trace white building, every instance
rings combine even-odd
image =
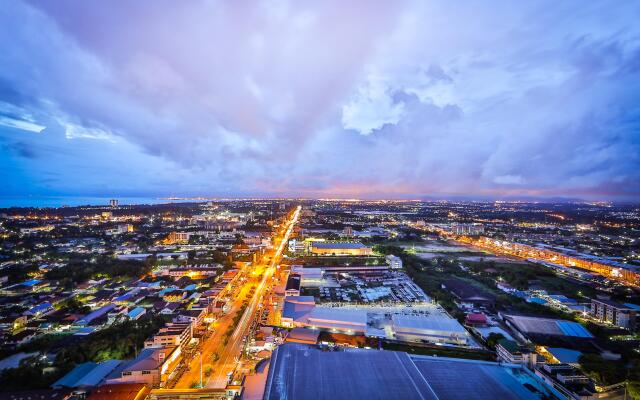
[[[150,338],[146,340],[144,344],[145,348],[156,347],[177,346],[182,349],[190,342],[193,336],[193,327],[191,322],[184,322],[182,323],[168,323]]]
[[[393,269],[401,269],[403,266],[402,260],[400,257],[392,255],[387,255],[385,258],[388,265]]]

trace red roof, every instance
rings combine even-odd
[[[480,313],[471,313],[466,316],[466,322],[469,323],[474,324],[487,323],[487,318],[484,314]]]
[[[233,278],[234,277],[238,274],[238,270],[230,270],[224,273],[222,278],[225,279]]]
[[[140,400],[145,399],[149,391],[149,390],[145,384],[135,383],[130,384],[110,384],[101,386],[91,392],[91,393],[87,400]]]

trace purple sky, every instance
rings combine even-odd
[[[523,1],[490,3],[482,1],[254,1],[55,1],[3,1],[0,17],[0,196],[65,195],[145,196],[166,195],[352,197],[564,197],[640,201],[640,1]]]

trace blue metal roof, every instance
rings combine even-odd
[[[96,363],[90,362],[79,365],[52,385],[54,387],[60,387],[62,386],[71,388],[96,386],[111,372],[123,362],[119,360],[108,360],[100,363]]]
[[[578,337],[585,338],[592,338],[593,336],[585,327],[578,323],[569,321],[557,321],[556,323],[559,328],[562,332],[564,334],[568,336]]]
[[[93,362],[88,362],[79,365],[57,381],[51,386],[56,387],[62,387],[60,386],[69,387],[75,387],[76,382],[89,373],[97,364]]]
[[[578,302],[574,299],[569,298],[564,295],[549,295],[549,297],[559,302],[567,304],[574,304]]]
[[[146,311],[145,310],[143,307],[136,307],[135,309],[131,310],[128,314],[129,317],[131,318],[135,318]]]
[[[89,323],[95,319],[100,317],[107,313],[115,308],[115,304],[110,304],[105,306],[104,306],[97,310],[90,313],[74,323],[76,325],[88,324]]]
[[[630,303],[624,303],[625,306],[637,311],[640,311],[640,305],[638,305]]]
[[[563,348],[547,348],[547,351],[553,355],[556,359],[562,363],[568,363],[573,364],[578,362],[580,357],[583,354],[579,351]]]
[[[25,286],[34,286],[42,281],[38,279],[32,279],[21,283],[20,285]]]
[[[548,303],[546,300],[538,297],[531,297],[527,299],[528,302],[538,304],[544,305]]]

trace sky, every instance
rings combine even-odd
[[[640,1],[603,1],[370,1],[124,1],[72,0],[38,1],[0,0],[0,196],[142,196],[426,198],[570,198],[640,202]]]

